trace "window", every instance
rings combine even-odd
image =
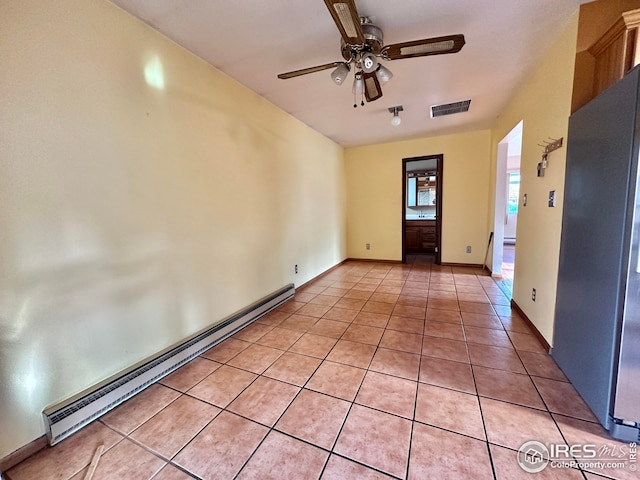
[[[519,192],[520,180],[520,172],[510,172],[508,175],[508,192],[507,207],[507,211],[509,215],[518,213]]]

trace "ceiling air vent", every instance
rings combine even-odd
[[[434,105],[430,107],[430,114],[431,118],[454,114],[456,113],[467,112],[469,108],[471,100],[465,100],[448,104]]]

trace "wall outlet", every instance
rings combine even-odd
[[[371,245],[370,243],[366,243],[365,248],[367,249],[365,250],[369,250],[371,249]]]
[[[298,267],[297,263],[294,267],[294,270],[295,274],[298,274]]]
[[[466,253],[469,254],[471,253],[472,249],[473,248],[469,245],[467,246],[466,247]]]
[[[534,288],[533,287],[531,297],[533,302],[537,301],[536,300],[536,289]]]

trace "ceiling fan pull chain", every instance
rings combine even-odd
[[[354,103],[353,107],[356,108],[357,108],[357,92],[354,91]],[[364,93],[361,93],[361,101],[360,105],[363,106],[365,105],[364,98]]]

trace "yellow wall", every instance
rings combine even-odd
[[[40,411],[48,405],[63,399],[209,325],[290,282],[301,284],[346,258],[346,208],[343,149],[109,3],[98,0],[4,0],[0,5],[0,276],[0,458],[45,433]],[[294,263],[300,265],[300,274],[294,275]]]
[[[347,232],[347,255],[351,258],[397,260],[402,259],[402,158],[443,154],[443,179],[442,262],[481,264],[484,258],[488,236],[487,223],[491,157],[491,132],[487,130],[451,135],[345,149],[345,159],[347,182],[348,217]],[[466,245],[472,245],[472,254],[466,254]],[[365,250],[366,242],[371,244],[371,250]]]
[[[520,202],[518,217],[516,254],[513,298],[551,345],[552,341],[560,244],[568,120],[570,114],[578,18],[577,11],[536,69],[530,73],[497,122],[492,134],[494,180],[497,144],[519,121],[523,119],[523,139],[522,144]],[[536,167],[541,160],[542,148],[538,145],[550,138],[564,137],[566,145],[550,154],[545,176],[537,178]],[[557,206],[553,208],[548,207],[548,193],[555,189]],[[528,203],[526,207],[522,206],[522,196],[528,194]],[[536,302],[531,299],[532,287],[536,289]]]

